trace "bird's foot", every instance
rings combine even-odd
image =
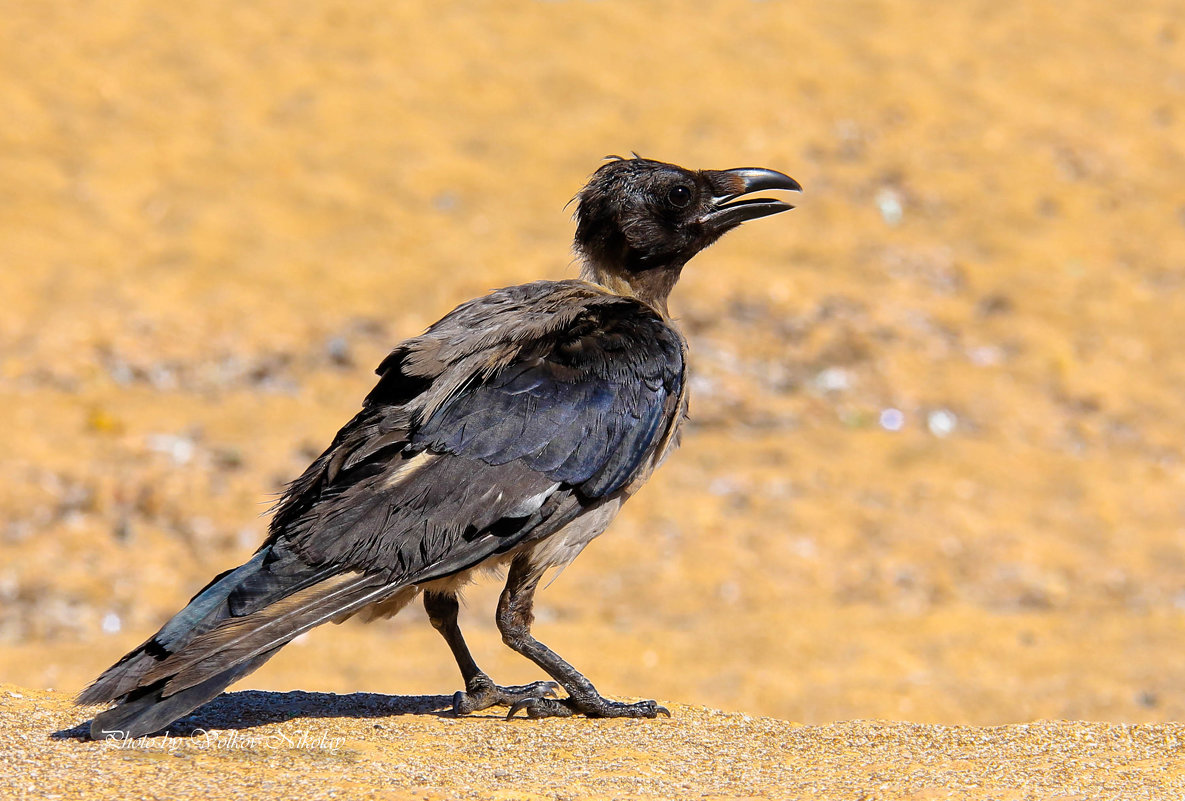
[[[453,711],[457,716],[485,709],[495,705],[512,706],[527,700],[550,700],[548,696],[555,696],[558,684],[551,681],[540,681],[525,685],[513,686],[499,686],[483,673],[470,680],[465,691],[458,691],[453,698]]]
[[[524,711],[528,718],[569,717],[579,713],[588,717],[605,718],[627,717],[632,718],[655,718],[660,714],[670,718],[670,712],[652,700],[630,703],[612,701],[596,695],[592,700],[580,701],[572,697],[564,698],[554,698],[536,697],[522,699],[511,706],[506,718],[510,718],[520,711]]]

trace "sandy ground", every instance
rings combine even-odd
[[[0,792],[7,798],[87,799],[96,797],[257,798],[262,797],[403,799],[440,799],[747,798],[885,801],[896,799],[976,798],[996,801],[1179,798],[1185,791],[1181,762],[1185,724],[1139,725],[1050,721],[987,728],[857,720],[812,726],[691,706],[674,705],[672,718],[653,721],[514,720],[483,714],[458,720],[445,711],[447,697],[244,691],[225,695],[174,733],[130,741],[81,742],[76,712],[61,694],[26,691],[0,684],[0,740],[9,770],[0,774]]]
[[[848,2],[544,3],[403,4],[359,2],[165,4],[116,0],[101,4],[0,2],[0,420],[0,679],[70,695],[157,627],[214,573],[243,561],[262,538],[269,503],[356,410],[388,348],[490,287],[571,274],[569,200],[605,154],[631,152],[702,167],[774,166],[806,186],[799,210],[744,227],[692,262],[671,303],[692,344],[693,398],[685,444],[599,541],[541,595],[537,633],[612,695],[655,697],[822,727],[760,722],[763,737],[866,731],[846,718],[989,727],[1049,718],[1143,724],[1185,719],[1185,358],[1181,350],[1185,301],[1185,13],[1179,3]],[[457,689],[456,667],[418,609],[390,623],[322,628],[289,647],[238,689],[441,695]],[[504,684],[540,678],[501,645],[491,619],[496,579],[474,587],[462,620],[479,661]],[[877,724],[892,742],[924,750],[972,731]],[[982,735],[1020,748],[1033,730],[1057,737],[1166,729],[985,728]],[[28,742],[40,756],[99,753],[98,745]],[[400,724],[477,731],[434,717],[408,716]]]

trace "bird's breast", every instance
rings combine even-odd
[[[531,565],[544,569],[552,567],[563,567],[576,558],[588,543],[604,532],[615,517],[627,495],[622,495],[600,504],[579,516],[554,534],[525,546],[529,551],[528,559]]]

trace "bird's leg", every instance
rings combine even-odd
[[[512,705],[525,699],[555,696],[556,682],[542,681],[520,686],[498,686],[477,666],[464,640],[458,624],[459,603],[455,595],[430,592],[424,592],[424,607],[434,628],[442,634],[449,646],[461,672],[466,689],[455,694],[453,698],[453,710],[456,715],[465,714],[497,705]]]
[[[640,717],[653,718],[660,714],[669,715],[669,711],[652,700],[633,703],[611,701],[601,696],[591,682],[558,655],[531,635],[530,628],[533,618],[533,596],[544,570],[531,566],[524,555],[514,560],[509,571],[507,583],[498,603],[497,622],[504,642],[510,647],[533,661],[559,682],[569,695],[563,699],[540,697],[522,699],[511,706],[508,717],[523,709],[530,718],[565,717],[578,713],[591,717]]]

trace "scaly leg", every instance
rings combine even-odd
[[[506,586],[500,598],[497,614],[497,623],[505,643],[514,650],[532,660],[563,686],[570,696],[562,699],[537,696],[521,699],[511,706],[508,717],[523,709],[530,718],[571,716],[578,713],[591,717],[640,717],[653,718],[660,714],[670,715],[669,711],[652,700],[633,703],[616,702],[602,697],[591,682],[558,655],[531,635],[530,628],[533,618],[533,596],[544,570],[531,566],[526,556],[519,556],[511,565]]]
[[[458,624],[459,605],[455,595],[425,592],[424,605],[432,624],[442,635],[448,644],[462,674],[466,689],[455,694],[453,700],[453,712],[458,715],[465,714],[497,705],[511,706],[525,699],[532,699],[555,695],[556,683],[547,681],[536,682],[528,685],[503,687],[496,685],[476,664],[464,640]]]

